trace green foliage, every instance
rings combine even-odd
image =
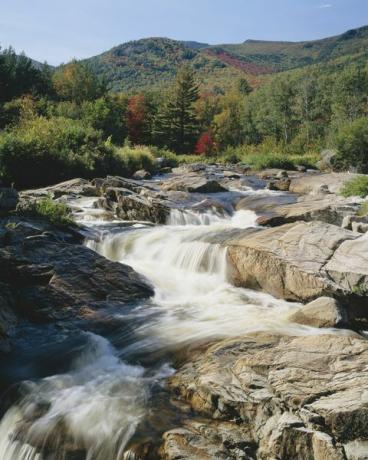
[[[366,173],[368,172],[368,117],[363,117],[342,125],[338,132],[335,143],[338,151],[338,155],[334,161],[337,168],[344,169],[348,169],[352,167],[359,172]]]
[[[368,176],[359,176],[344,184],[344,185],[341,191],[341,195],[345,197],[356,196],[362,197],[363,198],[367,196],[368,196]]]
[[[130,176],[136,172],[137,170],[144,169],[150,172],[154,172],[156,168],[156,163],[155,158],[151,151],[149,147],[142,146],[130,147],[128,145],[116,150],[114,154],[114,173],[123,176]]]
[[[9,182],[15,183],[16,187],[43,186],[78,176],[91,177],[97,174],[104,174],[109,168],[109,163],[112,156],[113,149],[104,143],[99,132],[79,121],[56,117],[48,119],[43,117],[37,117],[22,121],[19,126],[0,134],[0,176]]]
[[[39,200],[31,201],[22,207],[21,214],[38,218],[44,219],[57,226],[66,226],[73,225],[74,223],[70,216],[67,206],[65,204],[56,202],[49,198],[50,197]]]
[[[60,67],[53,75],[53,83],[57,96],[62,100],[72,101],[78,104],[82,103],[84,101],[91,101],[100,97],[106,94],[107,88],[104,80],[96,75],[87,64],[75,60],[70,63]]]

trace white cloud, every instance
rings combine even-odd
[[[331,4],[322,4],[317,7],[319,9],[324,9],[331,8],[334,6]]]

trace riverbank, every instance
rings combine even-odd
[[[77,459],[250,459],[366,459],[368,436],[366,425],[368,402],[366,398],[368,344],[362,331],[366,329],[368,280],[367,236],[351,229],[363,199],[339,197],[338,191],[353,175],[271,170],[253,174],[243,166],[197,165],[176,168],[170,173],[145,180],[110,177],[88,181],[78,179],[44,189],[21,192],[21,206],[47,196],[69,208],[77,227],[59,229],[42,220],[11,215],[2,217],[0,244],[2,296],[1,301],[3,418],[0,425],[0,452],[4,460],[60,458]]]

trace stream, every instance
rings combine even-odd
[[[20,373],[22,398],[5,413],[0,425],[0,460],[131,460],[138,459],[130,449],[136,444],[147,445],[153,459],[163,431],[175,426],[180,416],[175,403],[165,387],[165,380],[175,372],[175,368],[189,350],[204,343],[261,330],[292,334],[307,334],[318,331],[288,322],[290,311],[298,308],[298,304],[290,303],[256,291],[234,287],[228,281],[227,249],[210,239],[223,233],[256,226],[256,213],[247,209],[223,215],[211,210],[201,213],[190,210],[172,210],[166,226],[137,225],[120,227],[118,222],[107,223],[98,219],[98,215],[89,213],[91,201],[86,200],[84,220],[100,237],[87,239],[84,244],[107,258],[129,265],[145,277],[154,288],[155,295],[148,301],[129,305],[124,310],[112,308],[106,313],[115,326],[103,335],[83,331],[73,334],[60,330],[55,336],[55,331],[37,327],[26,329],[32,338],[23,346],[34,348],[34,354],[29,353],[27,365],[34,360],[39,360],[40,350],[46,350],[47,359],[54,362],[42,377],[23,379]]]

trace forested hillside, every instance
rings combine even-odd
[[[260,82],[259,76],[292,69],[318,63],[324,63],[344,57],[365,60],[368,56],[368,26],[346,32],[341,35],[320,40],[294,43],[290,42],[273,42],[248,40],[241,44],[229,44],[212,46],[195,42],[181,42],[164,38],[149,38],[122,44],[100,55],[85,60],[100,75],[105,75],[113,91],[133,91],[162,87],[174,78],[178,67],[187,64],[197,73],[197,79],[205,88],[219,91],[229,89],[234,77],[245,76],[254,86]]]
[[[366,39],[367,27],[335,38],[314,42],[319,48],[314,57],[317,63],[282,72],[269,72],[270,59],[256,62],[235,60],[229,54],[221,55],[221,60],[213,55],[215,48],[206,48],[204,44],[190,42],[182,43],[162,38],[142,40],[119,46],[98,57],[80,62],[74,61],[55,69],[44,66],[34,66],[33,62],[24,56],[18,57],[11,48],[0,53],[0,174],[4,182],[13,182],[19,186],[41,185],[76,176],[89,177],[108,174],[132,175],[139,168],[155,171],[156,157],[164,157],[168,165],[197,160],[201,155],[201,161],[244,162],[256,168],[273,167],[293,168],[297,165],[315,166],[323,149],[330,148],[336,151],[333,168],[368,172],[368,79],[367,50],[361,47]],[[283,44],[283,51],[290,46],[289,63],[301,53],[301,44]],[[244,47],[258,47],[262,45],[247,43]]]

